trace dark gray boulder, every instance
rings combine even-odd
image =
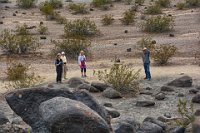
[[[176,79],[168,83],[169,86],[182,87],[191,87],[193,82],[192,78],[188,76],[183,76],[181,77]]]
[[[164,93],[159,93],[155,95],[155,99],[158,100],[164,100],[166,97]]]
[[[74,88],[80,86],[78,85],[83,84],[87,82],[85,80],[78,77],[73,77],[71,78],[66,82],[68,83],[70,87]]]
[[[200,94],[197,94],[192,98],[192,102],[196,103],[200,103]]]
[[[148,107],[156,105],[155,104],[155,102],[153,101],[143,100],[145,101],[138,101],[136,102],[136,106],[141,107]]]
[[[6,117],[2,111],[0,111],[0,125],[7,124],[5,123],[9,122],[8,118]]]
[[[149,122],[143,122],[141,125],[140,129],[142,129],[140,130],[146,133],[164,133],[164,132],[163,128],[159,126],[156,124]]]
[[[109,85],[104,83],[98,82],[92,82],[91,85],[92,86],[96,88],[97,89],[102,92],[103,91],[107,89],[107,88],[112,86]]]
[[[169,86],[162,86],[161,89],[161,91],[171,92],[175,90],[171,87]]]
[[[166,129],[166,125],[162,122],[152,117],[147,117],[142,121],[145,122],[150,122],[155,124],[161,127],[162,127],[163,131],[164,130]]]
[[[83,83],[85,84],[81,84],[76,88],[81,90],[82,89],[88,90],[90,92],[99,92],[99,90],[92,86],[88,84],[87,84]]]
[[[100,105],[92,96],[85,92],[80,91],[70,92],[69,90],[63,89],[53,89],[41,87],[42,88],[37,87],[39,88],[34,88],[26,89],[16,90],[7,94],[6,95],[5,97],[7,102],[11,108],[16,114],[22,118],[24,122],[25,122],[31,126],[34,132],[41,133],[39,132],[44,133],[42,132],[48,133],[48,128],[46,127],[46,123],[41,117],[39,113],[39,106],[42,102],[46,101],[55,97],[63,97],[82,102],[84,104],[96,112],[109,124],[110,122],[110,116],[103,106]]]
[[[58,131],[64,133],[110,133],[110,128],[106,121],[93,110],[84,104],[78,101],[72,100],[68,98],[60,97],[55,97],[40,104],[39,109],[39,113],[44,121],[45,121],[47,127],[51,133],[57,133]]]
[[[107,89],[103,91],[102,95],[107,98],[114,99],[118,98],[122,98],[121,93],[117,91],[110,87],[107,88]]]
[[[122,123],[118,123],[114,125],[113,124],[113,129],[115,133],[136,133],[135,129],[133,128],[131,124],[124,122],[120,122]]]
[[[141,125],[139,122],[132,118],[125,118],[127,119],[121,121],[125,122],[131,124],[131,125],[136,131],[140,129],[140,125]]]
[[[185,133],[185,130],[187,130],[183,127],[176,127],[173,131],[172,133]]]
[[[105,107],[108,113],[112,118],[116,118],[120,116],[120,114],[116,109],[108,107]]]
[[[108,102],[104,103],[103,102],[103,106],[108,107],[113,107],[112,103],[106,103]]]

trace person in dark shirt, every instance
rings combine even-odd
[[[150,67],[150,51],[145,47],[143,50],[143,56],[142,56],[144,68],[146,76],[144,79],[148,79],[150,82],[151,78]]]
[[[57,75],[56,80],[57,83],[61,83],[62,79],[63,66],[63,62],[61,58],[61,54],[59,52],[57,55],[57,59],[55,61],[56,71]]]

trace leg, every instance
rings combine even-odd
[[[84,76],[83,73],[83,68],[81,68],[81,72],[82,78]]]
[[[86,68],[84,68],[84,76],[87,77],[86,72]]]
[[[147,66],[147,77],[150,81],[151,78],[150,69],[150,63],[148,63]]]
[[[57,84],[59,80],[59,71],[57,67],[56,70],[56,75],[57,73],[56,79]]]
[[[66,79],[67,67],[65,63],[63,66],[63,78]]]
[[[61,82],[62,80],[62,68],[59,69],[59,74],[58,81]]]
[[[149,78],[148,77],[147,70],[147,63],[144,63],[144,64],[145,76],[146,74],[145,79]]]

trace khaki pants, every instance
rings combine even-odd
[[[68,69],[66,64],[63,64],[63,78],[67,79],[66,78],[66,76]]]

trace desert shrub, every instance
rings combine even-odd
[[[96,7],[100,7],[104,5],[110,4],[111,2],[111,0],[92,0],[92,4]]]
[[[123,18],[121,20],[122,23],[126,25],[128,25],[134,23],[135,16],[135,12],[130,10],[128,10],[123,13]]]
[[[42,2],[39,7],[40,8],[40,12],[41,11],[46,15],[52,15],[54,11],[54,8],[53,7],[49,2],[45,1],[46,2]]]
[[[160,65],[164,65],[167,64],[169,59],[171,58],[176,54],[177,48],[175,45],[165,44],[161,44],[160,46],[156,46],[156,47],[152,54],[152,59],[153,57],[154,61]]]
[[[54,12],[53,17],[54,15],[54,19],[59,23],[62,24],[66,24],[68,22],[66,18],[57,13]]]
[[[106,83],[111,84],[114,88],[115,89],[121,93],[125,95],[132,95],[132,96],[136,95],[139,91],[139,82],[138,82],[140,74],[140,70],[135,71],[134,69],[129,68],[125,65],[121,64],[114,64],[109,71],[105,70],[99,70],[97,73],[98,79],[104,81]]]
[[[60,8],[64,5],[63,4],[61,0],[49,0],[44,2],[48,2],[54,9]]]
[[[163,13],[162,12],[162,10],[159,5],[150,5],[152,6],[148,6],[147,11],[146,9],[145,14],[155,15]]]
[[[200,6],[200,0],[186,0],[186,5],[189,7],[196,7]]]
[[[130,5],[131,4],[133,0],[125,0],[125,4]]]
[[[147,18],[143,24],[142,22],[141,28],[143,31],[150,32],[164,32],[172,30],[174,25],[174,21],[172,17],[168,16],[154,16],[156,17],[152,16],[154,17]]]
[[[145,1],[146,0],[135,0],[135,3],[139,5],[143,5]]]
[[[177,106],[178,108],[178,112],[181,117],[181,118],[176,120],[176,123],[181,126],[185,128],[186,128],[190,125],[189,124],[193,123],[195,119],[194,106],[192,100],[189,104],[187,100],[181,100],[180,98]]]
[[[84,14],[88,13],[88,12],[86,8],[86,4],[82,3],[70,3],[69,5],[69,9],[73,10],[74,12],[74,14]]]
[[[0,0],[0,3],[9,3],[9,1],[7,0]]]
[[[81,18],[83,19],[78,19],[73,21],[69,21],[65,24],[64,31],[66,36],[69,37],[89,37],[94,36],[98,34],[99,34],[99,30],[98,30],[96,25],[93,21],[89,21],[91,20],[87,18]]]
[[[105,15],[103,15],[101,21],[103,25],[111,25],[114,21],[113,15],[109,14],[110,15],[107,14]]]
[[[31,70],[31,66],[29,64],[23,63],[25,64],[21,63],[17,63],[16,62],[9,64],[9,66],[8,66],[6,74],[7,74],[7,79],[11,81],[7,86],[9,88],[19,89],[22,88],[30,87],[41,83],[43,79],[39,76],[38,76],[33,72],[29,71]]]
[[[169,7],[171,2],[169,1],[171,0],[157,0],[156,2],[155,0],[156,5],[158,5],[162,7]]]
[[[55,46],[52,51],[55,54],[59,52],[64,51],[66,53],[66,57],[72,59],[77,58],[78,55],[81,50],[84,50],[87,55],[91,54],[90,53],[89,48],[91,44],[90,41],[79,39],[64,39],[66,40],[58,41],[52,40],[52,42]]]
[[[135,5],[131,6],[130,10],[134,12],[138,11],[139,5],[137,4],[133,4]]]
[[[37,0],[18,0],[16,1],[18,6],[22,8],[30,8],[34,7]]]
[[[155,49],[156,45],[154,44],[157,43],[153,40],[151,39],[153,38],[148,37],[144,37],[142,38],[138,41],[137,42],[137,47],[138,45],[139,49],[143,49],[145,47],[151,51],[153,51]]]
[[[29,52],[34,51],[39,47],[38,39],[30,35],[14,34],[9,30],[5,29],[4,32],[3,30],[0,36],[0,46],[4,51],[5,52],[8,54],[25,54]]]
[[[28,29],[28,25],[24,24],[22,26],[18,25],[16,28],[17,35],[29,35],[30,33]]]
[[[39,34],[44,35],[42,34],[47,34],[48,32],[48,27],[43,25],[44,24],[40,24],[37,30],[38,30]]]
[[[185,6],[185,3],[181,2],[178,2],[176,5],[177,9],[179,10],[183,10]]]

